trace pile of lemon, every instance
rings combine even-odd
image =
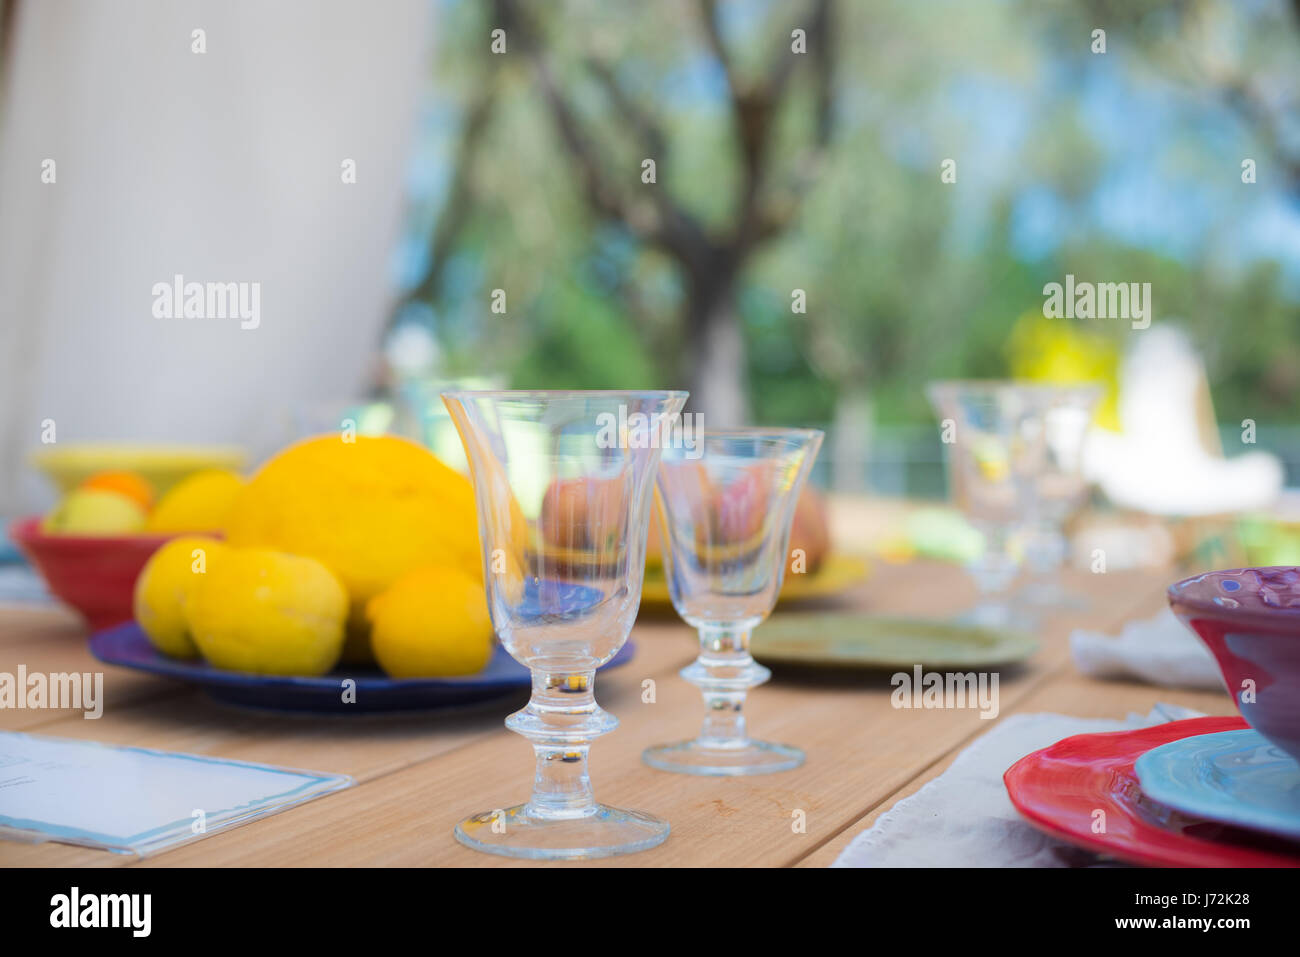
[[[355,664],[375,662],[393,678],[474,674],[486,666],[495,644],[483,587],[472,486],[420,445],[393,436],[366,437],[337,434],[308,439],[277,454],[232,497],[217,536],[189,536],[173,539],[154,554],[136,582],[135,617],[156,647],[173,657],[202,657],[219,668],[275,675],[320,675],[344,661]]]

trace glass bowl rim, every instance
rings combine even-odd
[[[1296,633],[1300,635],[1300,607],[1292,608],[1241,606],[1234,608],[1216,604],[1212,598],[1193,595],[1187,592],[1190,587],[1211,576],[1222,577],[1260,571],[1300,570],[1300,566],[1290,565],[1246,566],[1235,568],[1210,570],[1188,577],[1169,585],[1166,591],[1169,604],[1177,615],[1181,609],[1224,620],[1256,622],[1266,626],[1270,634],[1279,624],[1290,623],[1296,627]]]

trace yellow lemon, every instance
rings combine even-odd
[[[366,613],[372,625],[371,646],[380,666],[391,677],[440,677],[475,674],[486,666],[492,654],[495,640],[482,583],[478,578],[454,567],[430,566],[405,575],[389,589],[369,602]]]
[[[429,564],[446,564],[480,577],[481,571],[474,497],[469,481],[418,444],[393,436],[366,437],[331,434],[297,443],[268,461],[237,496],[227,527],[227,539],[232,545],[274,548],[317,559],[332,570],[347,590],[353,606],[353,623],[364,628],[364,604],[410,571]]]
[[[152,555],[137,579],[134,592],[134,617],[153,645],[164,654],[180,658],[196,658],[199,652],[190,635],[183,611],[184,599],[199,576],[206,574],[210,563],[215,560],[224,546],[215,539],[199,537],[180,537],[167,542]]]
[[[41,530],[48,534],[107,536],[137,533],[145,527],[146,512],[136,501],[118,492],[98,489],[78,489],[68,494],[42,521]]]
[[[196,646],[209,663],[223,669],[273,675],[320,675],[333,668],[342,649],[348,604],[346,593],[336,577],[319,561],[260,548],[226,549],[193,584],[183,602],[184,616]]]
[[[217,531],[225,526],[232,504],[244,485],[243,479],[235,472],[223,469],[209,469],[192,474],[184,479],[164,495],[148,518],[146,529],[153,532],[180,532]]]

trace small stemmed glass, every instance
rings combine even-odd
[[[1039,385],[1037,395],[1043,422],[1043,448],[1042,463],[1033,483],[1029,507],[1029,531],[1024,553],[1031,579],[1020,592],[1023,601],[1040,606],[1087,608],[1087,597],[1068,590],[1059,579],[1068,557],[1069,543],[1065,533],[1066,522],[1085,504],[1089,488],[1082,469],[1086,440],[1102,390],[1098,385]]]
[[[639,607],[653,482],[661,451],[685,401],[685,392],[505,392],[444,392],[444,400],[465,446],[475,489],[487,597],[492,624],[507,651],[532,671],[532,695],[527,707],[507,717],[506,726],[531,741],[537,764],[532,794],[526,804],[470,816],[455,827],[455,838],[472,848],[501,855],[540,859],[594,858],[647,849],[667,839],[669,824],[642,812],[619,810],[595,803],[588,773],[590,740],[615,729],[618,721],[595,702],[593,686],[596,669],[611,659],[625,643]]]
[[[1024,536],[1030,523],[1035,481],[1043,468],[1044,455],[1043,394],[1039,386],[997,379],[935,382],[927,388],[927,395],[941,422],[941,436],[948,453],[948,472],[953,498],[969,522],[983,535],[983,551],[966,565],[981,594],[977,606],[966,616],[973,624],[997,627],[1010,623],[1012,615],[1007,599],[1008,589],[1019,574]]]
[[[771,613],[783,583],[794,508],[824,436],[821,431],[790,429],[705,430],[696,448],[666,448],[659,468],[656,497],[663,541],[665,571],[674,608],[699,633],[700,651],[697,660],[680,672],[683,678],[701,689],[707,713],[698,739],[646,749],[642,758],[657,769],[701,775],[748,775],[793,769],[804,762],[803,752],[793,747],[750,739],[742,709],[748,690],[768,680],[771,671],[755,662],[748,651],[751,631]]]

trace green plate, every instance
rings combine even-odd
[[[1037,642],[1027,634],[956,624],[944,621],[833,613],[829,614],[777,614],[754,630],[750,652],[760,661],[816,666],[882,668],[922,666],[940,668],[1003,664],[1023,660],[1037,650]]]

